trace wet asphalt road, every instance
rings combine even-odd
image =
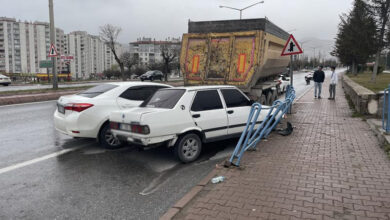
[[[0,107],[0,219],[157,219],[171,206],[211,171],[217,163],[228,157],[235,146],[237,140],[218,142],[206,145],[200,159],[192,164],[181,164],[174,157],[171,149],[161,148],[143,151],[133,148],[129,146],[115,151],[105,150],[99,147],[95,140],[87,139],[74,139],[54,131],[52,116],[55,109],[55,101],[40,103],[34,103]],[[304,73],[295,74],[294,81],[298,97],[313,85],[307,86],[303,79]],[[57,156],[51,154],[70,148],[68,153]]]

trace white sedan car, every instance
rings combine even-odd
[[[109,118],[112,132],[119,140],[128,142],[142,146],[157,146],[164,144],[169,147],[174,145],[174,151],[179,160],[185,163],[196,160],[200,154],[203,143],[226,139],[240,136],[246,125],[251,107],[253,102],[239,90],[233,86],[198,86],[196,87],[181,87],[158,90],[150,99],[146,101],[139,107],[127,110],[117,111],[111,113]],[[269,108],[265,108],[261,113],[258,119],[259,124],[268,115]]]
[[[11,84],[11,80],[10,77],[0,74],[0,84],[4,86],[9,86],[7,85]]]
[[[54,123],[57,130],[65,134],[75,137],[97,138],[100,143],[106,148],[113,149],[120,147],[121,143],[113,136],[109,128],[108,118],[111,111],[122,110],[139,106],[144,101],[150,97],[158,89],[172,87],[168,85],[156,83],[130,82],[116,82],[114,83],[108,83],[99,85],[74,95],[65,96],[61,96],[57,102],[57,108],[54,114]]]

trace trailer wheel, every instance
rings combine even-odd
[[[259,99],[259,103],[262,105],[266,105],[266,96],[263,94],[262,94]]]
[[[271,103],[272,105],[274,101],[277,100],[278,96],[278,92],[277,91],[273,91],[272,94],[272,103]]]
[[[273,92],[271,91],[269,91],[266,96],[266,105],[270,105],[268,106],[272,105],[273,101],[272,102]]]

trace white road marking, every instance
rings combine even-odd
[[[78,147],[66,149],[53,153],[37,158],[27,161],[19,163],[6,167],[0,169],[0,175],[14,170],[28,166],[45,160],[62,155],[79,149],[87,145],[83,145]]]
[[[15,104],[5,105],[1,105],[0,108],[3,107],[10,107],[15,106],[26,105],[37,104],[51,102],[58,101],[56,100],[50,100],[48,101],[33,102],[23,103]]]

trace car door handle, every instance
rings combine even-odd
[[[234,110],[228,110],[227,113],[229,114],[233,114],[234,112]]]
[[[198,118],[202,115],[198,114],[195,114],[191,116],[194,118]]]

